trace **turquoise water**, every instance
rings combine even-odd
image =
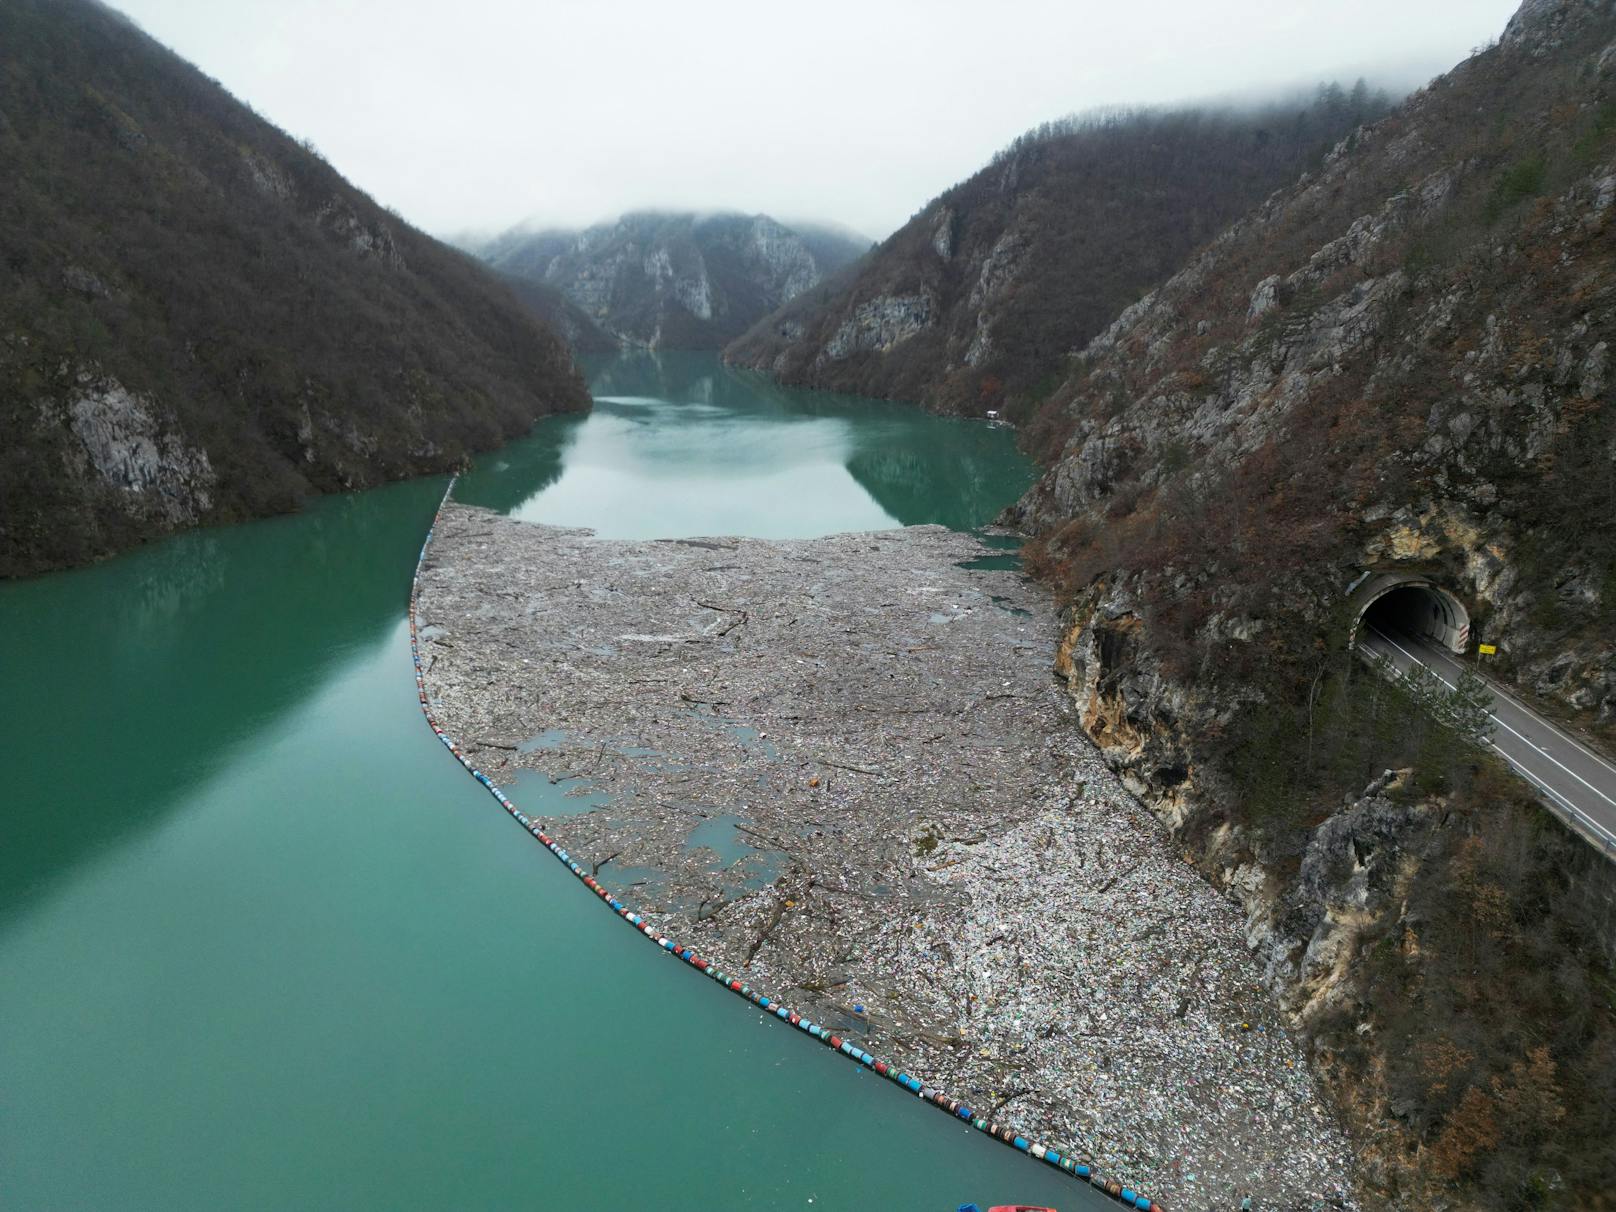
[[[965,1199],[1107,1206],[1080,1186],[956,1123],[720,991],[625,928],[512,822],[434,741],[415,705],[404,615],[414,557],[443,485],[434,479],[316,503],[300,516],[183,536],[91,569],[0,586],[4,844],[0,849],[0,1205],[15,1209],[702,1208],[952,1209]],[[474,481],[503,488],[514,509],[566,483],[587,422],[561,422],[494,456]],[[928,468],[903,499],[935,493],[949,462],[905,453],[900,430],[885,428],[884,447],[895,463]],[[556,472],[518,484],[511,468],[548,443]],[[716,395],[732,400],[742,382],[713,367]],[[662,499],[647,486],[639,508],[661,517]],[[1014,496],[1025,470],[1006,479],[998,497]],[[972,522],[1004,501],[978,497]],[[774,392],[759,413],[789,412]],[[1004,440],[998,467],[1018,466]]]
[[[971,421],[936,417],[904,405],[783,388],[757,375],[729,371],[710,353],[637,353],[594,364],[591,385],[596,404],[591,414],[548,421],[531,436],[479,461],[457,489],[457,499],[551,525],[588,526],[607,538],[652,538],[739,534],[783,539],[932,522],[964,530],[984,525],[1032,484],[1031,465],[1017,452],[1011,432]]]

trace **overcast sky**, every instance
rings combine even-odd
[[[1095,105],[1173,101],[1354,75],[1425,80],[1500,33],[1519,0],[819,0],[814,3],[710,0],[111,0],[153,34],[295,136],[312,140],[341,173],[416,224],[438,234],[501,229],[522,221],[578,226],[637,207],[730,209],[830,220],[880,238],[1030,125]]]

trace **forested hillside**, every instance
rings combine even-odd
[[[543,282],[509,272],[499,272],[498,276],[518,299],[533,312],[548,329],[560,336],[575,353],[601,353],[618,349],[619,343],[587,314],[556,288]]]
[[[179,527],[292,510],[303,496],[451,467],[471,451],[518,435],[545,413],[588,407],[587,395],[565,347],[476,262],[422,235],[348,184],[314,152],[273,127],[118,14],[90,0],[8,0],[0,9],[0,421],[0,576],[80,563]]]
[[[1037,535],[1029,560],[1072,604],[1060,662],[1087,730],[1208,875],[1247,905],[1250,937],[1315,1045],[1363,1147],[1375,1196],[1397,1207],[1608,1207],[1616,1182],[1615,878],[1608,862],[1549,816],[1461,727],[1435,723],[1416,696],[1373,677],[1347,652],[1349,587],[1365,573],[1418,574],[1446,587],[1469,611],[1472,634],[1499,646],[1490,670],[1596,731],[1616,724],[1616,412],[1609,359],[1616,309],[1616,15],[1606,0],[1528,0],[1500,40],[1339,145],[1319,169],[1232,226],[1086,346],[1031,416],[1025,438],[1049,470],[1016,513]]]
[[[763,215],[636,212],[580,232],[516,229],[483,246],[479,254],[501,273],[558,292],[616,343],[675,349],[717,349],[777,306],[820,284],[866,251],[868,243],[846,232],[810,224],[794,229]]]
[[[1063,357],[1091,339],[1125,307],[1181,266],[1190,253],[1274,190],[1292,182],[1353,128],[1386,112],[1388,98],[1360,83],[1349,91],[1330,84],[1305,100],[1245,110],[1210,107],[1104,113],[1050,123],[1021,137],[979,172],[930,203],[832,289],[810,291],[763,320],[726,349],[726,359],[793,383],[918,402],[936,410],[978,415],[989,409],[1019,413],[1058,383]]]

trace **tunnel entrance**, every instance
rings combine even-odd
[[[1352,638],[1355,642],[1366,624],[1388,634],[1405,633],[1441,646],[1458,655],[1469,650],[1470,622],[1468,611],[1454,595],[1434,583],[1420,578],[1400,577],[1383,574],[1370,582],[1359,596],[1360,604]]]

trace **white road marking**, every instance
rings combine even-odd
[[[1488,712],[1489,718],[1539,752],[1551,762],[1609,804],[1616,808],[1616,800],[1602,791],[1562,763],[1546,750],[1503,720],[1495,712]],[[1395,648],[1411,661],[1426,669],[1452,691],[1457,688],[1435,670],[1371,624],[1369,629]],[[1533,720],[1538,718],[1534,713],[1526,712]]]
[[[1506,702],[1517,710],[1545,725],[1555,738],[1571,745],[1584,755],[1616,776],[1616,765],[1603,755],[1592,749],[1552,721],[1536,712],[1521,700],[1488,678],[1482,677],[1497,698]],[[1451,666],[1458,666],[1458,662],[1443,652],[1437,654]]]
[[[1489,742],[1500,754],[1512,768],[1538,790],[1560,806],[1569,816],[1573,824],[1579,823],[1591,831],[1607,850],[1616,844],[1616,835],[1576,807],[1539,777],[1533,774],[1494,743]]]

